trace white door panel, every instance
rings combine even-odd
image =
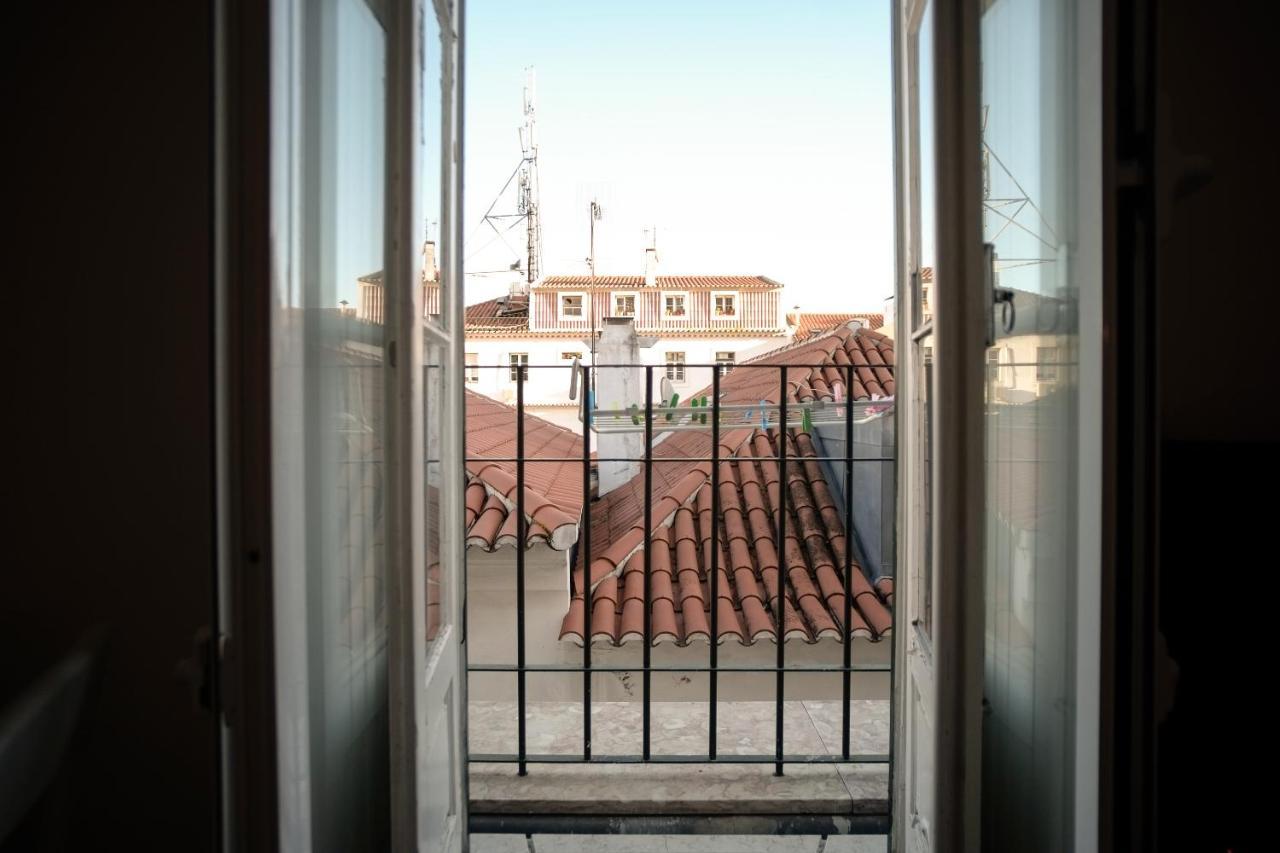
[[[975,32],[976,4],[928,0],[901,0],[895,6],[895,77],[899,279],[895,300],[900,376],[898,414],[901,437],[899,550],[905,557],[900,575],[906,587],[898,594],[905,613],[895,652],[901,675],[894,698],[901,712],[895,789],[894,848],[913,852],[976,848],[981,695],[980,638],[982,614],[981,363],[985,323],[980,309],[980,234],[963,203],[977,185],[977,127],[966,106],[976,93]]]

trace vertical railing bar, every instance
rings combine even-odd
[[[516,543],[517,649],[518,735],[518,775],[527,776],[526,754],[526,695],[525,582],[525,545],[527,533],[524,510],[525,458],[524,387],[525,367],[517,364],[516,393],[517,397],[516,464],[516,491],[517,537]]]
[[[778,669],[776,675],[776,712],[775,775],[783,776],[784,724],[785,606],[786,565],[786,530],[787,496],[786,474],[787,400],[788,384],[786,366],[781,366],[780,377],[778,464],[779,492],[778,523],[778,544],[777,553],[778,569],[776,585],[777,603],[776,629],[777,635],[776,660]]]
[[[652,542],[651,530],[652,510],[652,452],[653,442],[652,387],[653,374],[651,365],[645,365],[645,414],[644,501],[643,555],[644,619],[642,690],[643,694],[643,718],[642,757],[645,762],[650,759],[651,667],[652,600],[651,594]]]
[[[710,624],[709,729],[708,752],[709,760],[716,761],[717,747],[718,633],[719,553],[718,530],[720,522],[719,481],[720,447],[720,370],[717,366],[713,371],[712,396],[712,441],[710,555],[709,563],[710,579]]]
[[[853,367],[852,363],[846,366],[845,387],[845,475],[844,479],[845,519],[844,599],[843,614],[843,665],[845,670],[842,674],[842,756],[846,759],[850,757],[851,695],[851,650],[853,638],[851,628],[852,604],[852,586],[851,582],[853,539],[852,484],[853,472]]]
[[[583,440],[582,457],[583,470],[580,551],[582,558],[584,614],[583,657],[584,672],[583,677],[583,752],[585,761],[591,761],[591,644],[593,632],[592,625],[592,590],[590,574],[591,558],[591,541],[590,537],[591,519],[590,458],[591,389],[589,367],[582,365]]]

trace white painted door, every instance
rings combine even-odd
[[[898,341],[900,465],[899,515],[900,609],[895,658],[900,675],[895,687],[898,715],[894,801],[894,845],[900,851],[971,849],[977,844],[977,761],[979,756],[980,680],[976,640],[981,620],[981,408],[982,313],[973,309],[974,250],[982,247],[977,229],[959,227],[967,175],[976,176],[976,154],[965,155],[966,101],[975,76],[963,69],[964,4],[935,0],[900,0],[895,4],[894,37],[899,278],[894,329]]]
[[[993,282],[1005,297],[994,319],[986,380],[986,599],[982,832],[985,850],[1087,850],[1096,843],[1097,633],[1099,544],[1096,532],[1101,513],[1101,199],[1100,195],[1101,67],[1097,57],[1102,5],[1095,0],[991,0],[982,4],[981,45],[982,198],[972,215],[982,217],[983,239],[992,246]]]
[[[464,542],[461,500],[463,477],[463,318],[460,208],[461,164],[461,0],[416,0],[419,43],[411,54],[421,75],[413,97],[419,106],[413,128],[416,178],[406,243],[414,252],[411,278],[412,316],[406,316],[407,332],[422,332],[407,351],[418,355],[414,399],[421,402],[421,429],[415,428],[417,455],[410,470],[422,472],[412,492],[425,498],[410,520],[422,524],[424,554],[412,562],[418,586],[413,601],[415,632],[414,713],[417,735],[414,802],[403,804],[414,809],[416,849],[407,842],[399,847],[430,853],[461,851],[466,845],[465,755],[465,678],[462,621]]]
[[[270,549],[276,764],[275,830],[279,849],[304,851],[462,851],[465,841],[461,588],[462,378],[457,222],[459,175],[459,0],[272,0],[270,42],[270,204],[271,230],[270,374]]]
[[[936,159],[933,133],[935,102],[932,71],[934,51],[933,9],[925,2],[898,3],[897,84],[900,244],[899,269],[906,273],[905,287],[899,284],[895,327],[899,340],[901,459],[900,549],[904,578],[899,594],[901,613],[898,646],[901,677],[897,695],[900,725],[894,831],[897,849],[909,851],[934,850],[934,815],[936,703],[933,650],[932,420],[930,406],[933,383],[932,309],[929,303],[936,264]]]

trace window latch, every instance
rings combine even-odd
[[[984,243],[984,266],[985,290],[988,295],[987,330],[986,343],[987,347],[994,346],[996,339],[996,313],[998,307],[1000,315],[1002,331],[1006,334],[1011,333],[1016,323],[1016,312],[1013,290],[998,287],[998,279],[995,267],[997,256],[994,244]]]

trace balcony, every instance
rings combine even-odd
[[[677,832],[831,835],[887,832],[891,810],[893,581],[894,475],[893,343],[880,333],[840,326],[712,376],[711,386],[681,400],[663,380],[663,366],[598,356],[595,368],[576,364],[530,365],[517,384],[514,407],[468,392],[467,597],[471,825],[476,833]],[[567,430],[525,411],[525,385],[547,370],[574,377],[580,429]]]

